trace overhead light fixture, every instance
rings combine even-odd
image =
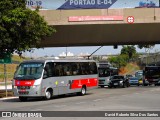
[[[113,48],[116,49],[118,48],[118,45],[113,45]]]

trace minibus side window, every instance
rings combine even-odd
[[[53,63],[51,62],[47,62],[49,63],[46,63],[44,70],[43,78],[46,78],[54,76],[53,75]]]

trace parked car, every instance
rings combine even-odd
[[[112,78],[110,80],[108,88],[109,86],[109,88],[116,87],[123,87],[124,88],[129,86],[129,83],[127,79],[122,75],[116,75],[112,76]]]
[[[160,86],[160,78],[157,83],[156,82],[155,86]]]
[[[147,80],[143,79],[143,86],[146,86],[151,85]]]
[[[131,77],[129,80],[129,84],[131,85],[135,85],[139,86],[140,82],[139,84],[139,79],[136,77]]]
[[[139,85],[143,85],[143,80],[141,79],[143,78],[139,79]]]

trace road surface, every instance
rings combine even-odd
[[[105,88],[99,88],[89,91],[87,91],[87,95],[83,96],[77,96],[76,94],[68,95],[64,96],[66,97],[60,97],[56,96],[52,99],[47,101],[39,99],[30,99],[26,102],[20,102],[18,98],[14,98],[10,99],[0,100],[0,111],[32,111],[30,112],[37,111],[89,111],[160,111],[160,87],[158,86],[142,86],[136,87],[138,86],[132,86],[134,87],[124,88],[111,88],[113,89]],[[117,119],[128,120],[133,119],[133,117],[125,117],[125,119],[121,118],[111,117],[113,118],[103,117],[99,117],[96,119],[101,119],[106,120],[110,119],[113,120]],[[62,113],[62,118],[59,117],[54,119],[66,120],[73,120],[71,119],[79,120],[83,118],[78,117],[67,118],[63,117]],[[154,119],[151,117],[139,117],[135,119],[142,119],[147,120]],[[84,118],[82,119],[93,120],[97,118],[86,117],[88,118]],[[154,120],[156,119],[160,119],[159,117],[155,117]],[[52,119],[52,117],[48,117],[48,119]],[[11,120],[13,118],[7,118]],[[18,118],[14,118],[14,119],[18,120]]]

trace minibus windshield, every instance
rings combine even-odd
[[[35,79],[33,80],[41,78],[43,69],[44,68],[44,64],[42,63],[23,63],[21,64],[20,64],[16,72],[15,73],[14,79],[25,80],[32,80]]]

